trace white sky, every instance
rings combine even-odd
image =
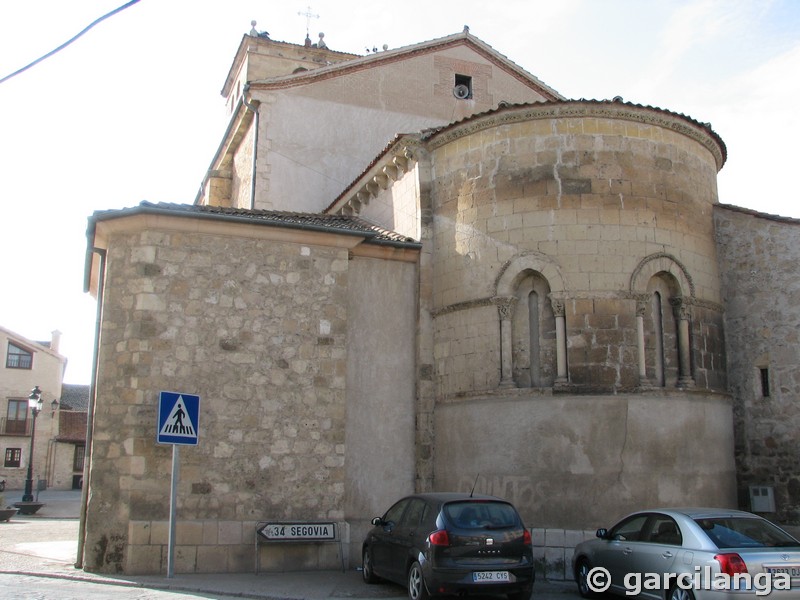
[[[386,44],[392,49],[460,32],[466,24],[476,36],[568,98],[604,99],[620,95],[627,101],[669,109],[711,124],[728,147],[728,161],[719,175],[720,202],[800,219],[800,199],[790,177],[797,162],[791,144],[800,138],[800,1],[788,0],[502,0],[489,9],[485,0],[407,0],[397,3],[332,0],[194,2],[177,0],[143,0],[102,22],[64,50],[0,85],[0,228],[6,250],[0,273],[0,325],[30,339],[47,341],[55,328],[63,332],[61,351],[69,360],[65,382],[89,384],[95,324],[95,300],[83,292],[86,223],[93,211],[133,206],[142,201],[192,203],[227,124],[221,90],[238,44],[253,20],[275,40],[302,44],[310,5],[310,37],[316,41],[321,30],[330,49],[357,53]],[[0,0],[0,77],[4,77],[62,44],[96,19],[124,4],[126,0]]]

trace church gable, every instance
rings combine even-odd
[[[444,125],[496,107],[501,102],[519,103],[540,102],[560,98],[559,94],[465,31],[447,38],[336,62],[327,66],[246,82],[244,93],[232,117],[231,126],[208,173],[204,189],[195,203],[235,207],[320,212],[341,192],[342,181],[351,181],[392,138],[399,134]],[[272,60],[269,56],[252,55],[247,60]]]

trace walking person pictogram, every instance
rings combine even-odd
[[[180,405],[181,404],[177,404],[177,409],[174,414],[174,422],[169,433],[177,434],[181,434],[186,433],[187,429],[183,424],[183,420],[185,413]]]

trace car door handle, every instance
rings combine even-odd
[[[627,556],[633,552],[633,549],[629,547],[627,547],[622,550],[622,553]]]
[[[668,550],[663,553],[662,552],[662,557],[667,558],[671,558],[674,556],[672,552]]]

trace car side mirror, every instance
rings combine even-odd
[[[377,526],[383,525],[383,521],[381,517],[376,517],[371,520],[372,525]]]
[[[606,539],[608,533],[607,529],[603,528],[601,528],[596,531],[596,537],[600,538],[601,539]]]

